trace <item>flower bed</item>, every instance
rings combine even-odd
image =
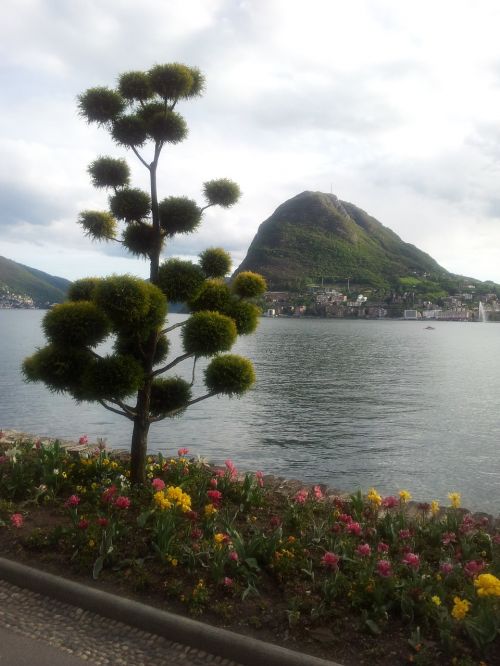
[[[5,554],[82,575],[146,596],[149,602],[271,639],[345,663],[399,664],[409,661],[422,664],[500,664],[500,532],[488,517],[475,517],[460,508],[460,494],[450,491],[450,508],[441,509],[436,502],[415,505],[408,490],[384,498],[374,489],[346,497],[330,494],[321,486],[290,490],[287,484],[259,473],[240,475],[230,460],[221,470],[189,455],[188,449],[180,449],[174,457],[158,455],[148,460],[148,487],[134,488],[129,485],[126,459],[113,456],[102,446],[91,449],[82,437],[79,451],[68,451],[58,443],[23,440],[0,444],[0,542]]]

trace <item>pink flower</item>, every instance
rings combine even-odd
[[[21,528],[23,525],[24,521],[23,516],[19,513],[15,513],[10,516],[10,521],[13,527],[17,528]]]
[[[193,540],[197,540],[201,538],[203,534],[202,530],[198,528],[194,528],[191,532],[191,537]]]
[[[101,517],[97,519],[97,524],[102,527],[106,527],[109,525],[109,521],[108,519],[104,517]]]
[[[113,484],[102,493],[101,497],[101,501],[104,503],[112,503],[114,499],[114,497],[117,491],[117,487]]]
[[[275,528],[279,527],[282,523],[282,519],[278,516],[274,515],[276,516],[272,516],[270,520],[270,526],[274,528]]]
[[[348,514],[340,514],[339,517],[339,521],[343,523],[348,524],[352,522],[353,521],[352,517]]]
[[[255,473],[255,477],[260,488],[264,486],[263,476],[264,476],[262,471],[256,471]]]
[[[443,562],[440,567],[440,571],[443,575],[447,576],[448,575],[452,572],[454,568],[452,564],[448,562]]]
[[[65,505],[67,507],[75,508],[80,502],[80,497],[76,495],[72,495],[66,500]]]
[[[189,453],[189,449],[187,448],[179,448],[178,451],[178,456],[181,457],[186,455]]]
[[[399,499],[394,496],[386,496],[382,501],[382,507],[388,509],[389,509],[393,508],[399,504]]]
[[[158,478],[154,478],[151,483],[155,491],[160,491],[164,489],[165,487],[165,483],[162,479]]]
[[[79,438],[78,443],[80,445],[87,445],[89,441],[88,436],[85,434]]]
[[[406,553],[402,560],[402,562],[410,567],[416,571],[419,568],[420,564],[420,559],[419,555],[416,554],[411,552],[407,552],[409,553]]]
[[[315,485],[313,488],[313,492],[314,496],[317,500],[322,500],[324,497],[323,493],[319,485]]]
[[[342,531],[342,524],[338,522],[334,522],[329,531],[332,533],[337,534]]]
[[[350,533],[359,536],[361,535],[362,531],[361,525],[357,522],[353,521],[346,525],[346,530]]]
[[[492,538],[492,540],[495,545],[499,545],[500,543],[500,534],[495,534]]]
[[[218,506],[220,503],[222,499],[222,494],[220,491],[216,490],[210,490],[206,492],[208,497],[214,505],[214,506]]]
[[[86,530],[89,526],[89,521],[86,519],[82,519],[78,522],[77,526],[79,529]]]
[[[187,517],[190,521],[195,522],[198,518],[198,512],[191,510],[190,510],[185,513],[186,519]]]
[[[229,577],[224,577],[223,582],[224,586],[228,588],[232,588],[234,585],[233,579],[232,579]]]
[[[453,532],[444,532],[442,536],[442,544],[444,545],[448,545],[451,543],[455,543],[456,541],[456,534]]]
[[[390,561],[385,559],[381,559],[377,564],[377,573],[382,577],[387,578],[392,575],[392,566]]]
[[[387,553],[389,550],[389,545],[383,542],[379,542],[379,543],[377,546],[377,552],[380,553]]]
[[[399,533],[399,537],[401,540],[405,540],[411,538],[411,531],[408,529],[400,529],[398,535]]]
[[[239,558],[238,553],[235,551],[233,550],[229,552],[229,559],[235,562],[237,562]]]
[[[122,509],[128,509],[131,503],[129,498],[125,496],[118,496],[115,501],[114,503],[117,508]]]
[[[218,482],[217,478],[212,478],[210,481],[210,486],[213,488],[217,488],[218,484]]]
[[[472,578],[476,576],[484,569],[485,563],[481,561],[475,561],[473,560],[466,563],[463,568],[465,573],[468,577]]]
[[[236,478],[238,473],[236,468],[232,460],[229,459],[225,461],[225,465],[230,474],[230,478],[232,479]]]
[[[300,504],[304,504],[306,501],[308,497],[309,492],[305,489],[303,489],[298,491],[294,497],[295,501]]]
[[[340,557],[332,552],[326,552],[321,559],[322,564],[329,570],[334,570],[338,569],[338,564],[340,560]]]
[[[461,534],[466,534],[473,530],[474,526],[474,521],[473,517],[469,514],[466,514],[463,518],[462,523],[459,528]]]
[[[356,553],[362,557],[369,557],[371,553],[371,548],[369,544],[367,543],[362,543],[357,547],[356,552]]]

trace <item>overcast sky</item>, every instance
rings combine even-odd
[[[116,245],[98,245],[84,238],[76,220],[80,210],[107,207],[106,194],[93,189],[85,168],[98,155],[126,156],[137,185],[147,187],[147,173],[133,155],[114,146],[105,131],[86,124],[77,114],[76,96],[89,87],[115,84],[118,73],[175,61],[198,67],[206,74],[206,95],[178,106],[191,130],[185,143],[165,148],[159,174],[160,197],[185,194],[200,201],[203,181],[225,176],[238,181],[245,196],[231,210],[209,209],[199,233],[174,240],[166,254],[193,257],[209,245],[222,245],[231,252],[235,267],[241,262],[258,227],[283,201],[307,189],[329,192],[364,209],[404,239],[427,252],[448,270],[480,279],[500,281],[500,2],[491,0],[140,0],[2,0],[0,8],[0,145],[0,255],[65,278],[128,272],[146,276],[147,263],[125,256]]]

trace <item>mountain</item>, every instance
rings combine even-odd
[[[38,270],[18,263],[0,256],[0,292],[7,290],[12,293],[23,296],[27,296],[34,300],[35,305],[44,306],[50,303],[62,302],[66,297],[66,293],[68,288],[71,283],[66,279],[50,275]]]
[[[393,289],[404,287],[405,283],[422,280],[428,281],[431,291],[450,290],[458,278],[448,272],[426,253],[404,241],[391,230],[353,204],[339,200],[335,195],[317,192],[305,191],[280,205],[268,219],[261,224],[244,260],[235,273],[247,270],[258,272],[265,276],[271,290],[296,288],[325,279],[329,282],[345,283],[349,277],[351,285],[381,289]]]

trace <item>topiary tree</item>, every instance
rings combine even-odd
[[[129,167],[124,159],[100,157],[91,163],[88,169],[93,186],[110,190],[109,211],[84,210],[78,220],[86,234],[94,240],[119,242],[133,254],[150,260],[150,280],[146,281],[130,275],[81,279],[72,284],[67,302],[56,306],[44,316],[43,328],[49,344],[24,361],[23,372],[27,381],[43,381],[51,391],[68,393],[78,401],[96,402],[133,422],[131,449],[131,480],[135,483],[144,483],[148,433],[152,423],[177,415],[191,405],[215,395],[240,396],[256,381],[252,364],[243,357],[222,353],[230,350],[238,335],[251,333],[257,327],[259,308],[251,301],[266,290],[264,278],[252,273],[241,273],[230,286],[224,280],[230,269],[230,256],[221,248],[210,248],[201,253],[198,263],[173,259],[159,263],[167,239],[196,230],[206,209],[216,205],[229,208],[241,197],[238,185],[229,179],[210,180],[203,185],[205,205],[201,206],[189,198],[172,196],[159,200],[157,186],[157,167],[165,144],[177,144],[187,136],[187,127],[183,117],[174,110],[178,102],[200,96],[204,86],[204,78],[198,69],[175,63],[155,66],[147,72],[137,71],[120,74],[117,88],[98,87],[89,89],[79,97],[80,114],[90,123],[97,123],[110,133],[117,145],[131,150],[150,174],[149,192],[131,186]],[[165,326],[168,301],[187,303],[194,314],[181,324]],[[192,395],[196,361],[199,357],[214,357],[203,374],[207,392],[196,397]],[[181,325],[184,354],[168,360],[169,347],[167,334]],[[189,382],[176,376],[163,376],[187,358],[193,360],[193,381]],[[111,337],[113,352],[106,355],[98,354],[99,344]],[[143,150],[149,144],[151,158],[145,158]]]

